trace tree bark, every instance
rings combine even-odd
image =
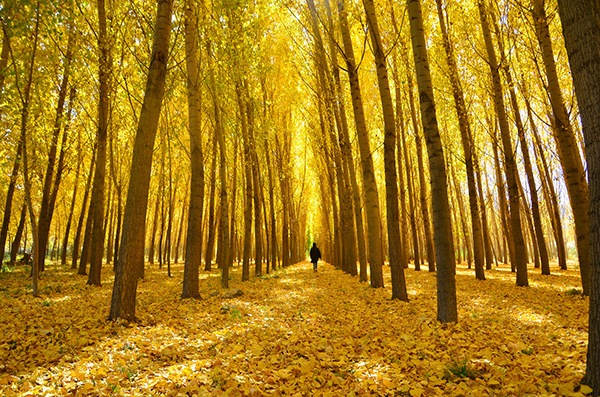
[[[517,182],[517,169],[504,102],[502,85],[494,47],[492,41],[488,20],[488,16],[483,2],[479,2],[478,5],[486,48],[488,56],[488,62],[490,67],[494,92],[494,104],[500,127],[501,138],[503,150],[505,171],[509,194],[510,214],[512,233],[515,249],[515,257],[514,257],[517,276],[516,284],[519,286],[528,286],[527,265],[525,254],[526,248],[522,230],[520,208],[520,203]]]
[[[539,174],[545,199],[547,209],[550,217],[556,243],[558,260],[560,268],[566,270],[567,266],[566,250],[563,233],[562,224],[560,216],[560,211],[554,186],[548,175],[549,170],[544,151],[542,149],[541,143],[536,125],[534,121],[530,103],[525,90],[523,90],[523,95],[528,113],[528,117],[536,148],[535,152],[538,165]]]
[[[109,51],[106,28],[106,13],[104,0],[98,0],[97,4],[99,25],[98,43],[99,49],[99,107],[96,149],[96,165],[91,198],[93,211],[89,215],[93,217],[91,243],[90,272],[87,284],[101,286],[101,271],[104,247],[104,213],[106,160],[108,127],[108,79],[110,74],[108,61]]]
[[[564,36],[580,112],[584,136],[589,179],[589,218],[591,235],[589,236],[590,250],[588,260],[590,265],[589,286],[590,295],[589,316],[589,334],[586,371],[582,383],[591,387],[595,396],[600,395],[600,139],[600,104],[597,99],[600,91],[600,4],[598,0],[589,1],[575,0],[570,1],[560,0],[558,2]],[[578,245],[580,261],[582,256],[581,245]],[[578,235],[578,244],[582,243]]]
[[[338,0],[338,9],[340,20],[340,26],[343,39],[344,56],[350,83],[355,123],[359,144],[367,220],[368,234],[368,245],[371,282],[371,286],[376,288],[384,287],[383,274],[382,270],[383,262],[380,221],[379,200],[367,127],[365,118],[361,91],[357,71],[353,47],[347,21],[347,13],[343,0]]]
[[[576,138],[566,110],[558,78],[549,31],[547,18],[544,7],[544,0],[532,0],[533,10],[533,17],[538,40],[542,51],[542,56],[548,82],[548,91],[554,115],[554,121],[556,126],[554,135],[557,145],[558,153],[563,170],[574,218],[580,270],[584,295],[590,295],[590,229],[589,220],[588,185]]]
[[[207,246],[205,252],[205,264],[204,271],[211,271],[214,251],[216,230],[215,223],[215,195],[216,189],[217,143],[216,135],[213,134],[212,157],[211,163],[210,184],[210,188],[208,208],[208,221],[207,242]]]
[[[25,225],[26,220],[26,216],[27,204],[23,204],[16,233],[11,246],[10,257],[9,265],[13,265],[15,264],[22,237]]]
[[[392,299],[398,299],[404,301],[408,301],[402,257],[402,244],[399,225],[398,188],[395,151],[396,147],[396,126],[394,114],[394,106],[391,95],[389,84],[385,54],[381,38],[374,4],[373,0],[367,0],[363,2],[375,57],[379,91],[383,112],[385,137],[384,142],[385,181],[386,189],[387,221],[389,256],[392,284]]]
[[[198,62],[197,25],[196,9],[194,0],[187,0],[185,10],[185,32],[188,109],[190,145],[190,166],[191,172],[187,231],[182,298],[199,298],[199,269],[201,264],[202,246],[202,233],[201,235],[205,185],[204,178],[204,162],[202,146],[201,123],[201,103],[199,79],[200,72]]]
[[[408,0],[407,4],[410,23],[413,51],[421,104],[422,122],[428,148],[432,196],[436,197],[432,207],[435,251],[437,262],[437,319],[442,322],[454,322],[458,321],[457,312],[455,274],[455,260],[447,185],[447,180],[443,150],[439,133],[428,59],[423,23],[420,0]]]
[[[143,103],[138,123],[138,128],[133,149],[132,164],[123,224],[123,230],[120,251],[116,271],[112,296],[110,316],[110,320],[122,319],[128,321],[135,321],[135,302],[140,262],[143,265],[145,233],[144,234],[152,158],[152,154],[164,92],[171,26],[172,0],[158,0],[152,52]]]
[[[438,13],[444,46],[446,53],[446,59],[449,69],[449,76],[452,88],[454,103],[458,119],[462,145],[465,158],[465,165],[467,173],[467,184],[469,195],[469,204],[471,216],[471,223],[473,247],[473,253],[476,277],[479,280],[485,280],[484,265],[484,243],[483,238],[475,177],[473,154],[473,148],[474,144],[471,134],[471,128],[461,83],[459,79],[458,71],[452,45],[446,27],[446,23],[442,9],[442,4],[441,0],[436,0]]]

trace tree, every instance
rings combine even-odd
[[[444,155],[437,123],[437,118],[424,31],[420,0],[408,0],[407,4],[409,17],[413,52],[419,90],[423,128],[427,143],[431,181],[432,196],[436,197],[432,204],[432,209],[434,232],[434,242],[437,265],[437,319],[442,322],[454,322],[458,321],[457,314],[455,276],[455,259],[453,243]]]
[[[446,60],[449,69],[448,73],[452,89],[454,103],[459,123],[459,127],[465,160],[471,217],[471,222],[475,270],[477,279],[484,280],[485,278],[483,265],[484,261],[484,248],[480,214],[475,178],[473,155],[473,142],[471,134],[471,127],[465,102],[463,90],[459,77],[452,45],[446,26],[441,0],[436,0],[438,14],[444,47],[446,54]]]
[[[95,170],[92,189],[90,212],[88,216],[92,218],[90,270],[87,284],[101,286],[101,271],[104,247],[104,215],[106,159],[108,128],[108,78],[110,73],[108,60],[109,56],[109,50],[107,36],[105,1],[99,0],[97,4],[99,27],[98,41],[99,53],[99,90],[98,123],[97,132]]]
[[[401,237],[399,228],[398,189],[395,152],[396,146],[396,126],[394,114],[394,108],[389,85],[385,53],[381,39],[373,0],[366,0],[363,2],[375,57],[379,90],[383,113],[385,134],[384,143],[385,178],[386,186],[387,221],[389,257],[392,275],[392,299],[408,301],[403,267],[401,262],[402,256]]]
[[[576,0],[570,1],[558,0],[559,10],[576,93],[579,107],[585,142],[586,157],[588,164],[589,185],[590,257],[590,278],[589,335],[586,370],[582,383],[590,386],[595,396],[600,395],[600,104],[597,99],[600,88],[600,4],[599,0],[589,1]]]
[[[590,239],[589,235],[590,231],[588,208],[588,183],[585,177],[585,173],[575,136],[565,105],[558,77],[544,4],[544,0],[532,0],[534,21],[538,40],[542,52],[544,65],[548,82],[548,91],[555,123],[555,138],[562,168],[567,186],[575,223],[576,238],[583,291],[586,296],[590,291],[589,283],[590,279],[589,271],[590,265]]]
[[[139,118],[132,158],[132,164],[123,224],[123,230],[112,295],[110,315],[111,320],[123,319],[127,321],[135,321],[135,304],[139,267],[143,262],[144,255],[145,219],[147,210],[149,186],[153,147],[156,134],[162,101],[164,93],[171,28],[172,0],[158,0],[155,24],[154,37],[143,104]]]
[[[190,188],[189,211],[188,219],[183,288],[182,298],[199,298],[199,280],[198,273],[201,262],[202,240],[201,228],[202,224],[202,215],[204,200],[204,164],[201,134],[201,111],[198,61],[197,40],[197,20],[194,0],[188,0],[186,5],[185,14],[186,60],[187,77],[190,148],[191,175]]]
[[[354,112],[354,116],[360,151],[366,212],[367,216],[369,261],[371,272],[371,286],[376,287],[384,287],[382,268],[383,262],[380,222],[379,200],[368,133],[365,117],[361,91],[359,82],[352,41],[348,27],[347,14],[343,0],[338,0],[338,11],[340,19],[340,27],[342,35],[344,51],[343,55],[346,62],[346,67],[350,82],[351,94]]]
[[[492,77],[494,100],[494,106],[498,119],[504,158],[505,172],[508,188],[510,208],[510,221],[515,249],[514,265],[516,266],[517,276],[516,282],[518,286],[528,286],[526,251],[525,243],[522,230],[520,208],[520,202],[517,183],[517,168],[510,133],[504,102],[502,85],[499,72],[499,68],[491,36],[486,8],[484,1],[480,1],[478,4],[484,38],[488,57],[488,61]]]

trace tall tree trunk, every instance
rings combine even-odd
[[[488,17],[483,1],[478,4],[484,38],[491,72],[494,91],[494,104],[500,127],[501,139],[503,148],[505,171],[509,194],[510,212],[510,218],[515,249],[515,265],[517,273],[516,285],[520,286],[528,286],[527,268],[527,264],[525,256],[525,243],[522,230],[520,208],[520,203],[517,182],[517,169],[504,102],[502,85],[497,61],[488,21]]]
[[[467,184],[469,195],[469,204],[471,216],[471,223],[473,247],[473,252],[476,276],[478,280],[485,280],[484,267],[484,241],[481,226],[480,212],[478,201],[473,158],[473,148],[474,144],[471,135],[471,128],[461,83],[459,79],[458,71],[452,45],[446,27],[446,23],[442,9],[442,0],[436,0],[438,13],[444,46],[446,53],[446,58],[449,68],[449,76],[452,88],[455,107],[458,119],[462,145],[465,157],[465,163],[467,174]]]
[[[273,270],[277,269],[277,231],[276,226],[275,203],[275,194],[274,190],[275,188],[273,179],[272,162],[267,160],[267,168],[269,184],[270,218],[271,225],[270,229],[271,237],[271,261]],[[266,149],[269,156],[272,154],[272,150],[270,147],[270,141],[268,138],[266,141],[267,149]]]
[[[68,245],[70,232],[71,228],[72,220],[74,213],[77,195],[79,184],[79,178],[81,165],[83,161],[83,158],[80,154],[77,162],[77,166],[75,175],[75,179],[72,197],[66,226],[62,245],[61,256],[61,265],[66,265],[66,261]]]
[[[40,255],[42,255],[38,242],[37,233],[38,230],[36,217],[32,201],[31,182],[29,176],[29,163],[27,151],[27,126],[29,113],[30,97],[34,71],[35,67],[35,58],[39,35],[40,15],[40,1],[38,0],[36,8],[36,17],[31,58],[27,73],[27,79],[23,88],[23,92],[19,91],[22,106],[21,111],[21,133],[22,151],[24,171],[23,170],[24,177],[25,197],[30,218],[31,228],[33,240],[33,252],[32,281],[33,297],[39,297],[38,279],[39,271],[38,265]],[[1,250],[4,252],[4,245]]]
[[[507,259],[510,260],[511,266],[511,270],[515,272],[515,253],[514,242],[512,238],[512,229],[507,214],[508,210],[504,180],[502,176],[501,166],[498,151],[499,142],[498,141],[496,125],[489,125],[493,132],[492,145],[494,163],[494,167],[496,179],[496,186],[498,194],[498,200],[500,213],[499,214],[501,226],[503,232],[501,237],[499,232],[497,234],[499,239],[502,240],[504,246],[503,253],[503,263],[506,264],[508,263]]]
[[[213,138],[211,167],[210,180],[210,186],[208,215],[208,225],[207,246],[205,252],[205,271],[211,271],[215,242],[215,236],[216,232],[215,227],[215,195],[216,189],[217,145],[217,139],[215,134]]]
[[[236,216],[236,208],[237,190],[238,168],[236,162],[237,157],[238,159],[238,148],[239,140],[236,139],[234,143],[233,154],[233,171],[232,180],[231,187],[232,185],[231,202],[231,213],[229,217],[229,244],[228,251],[229,249],[228,260],[228,266],[232,267],[235,257],[235,252],[236,234],[235,230]],[[267,262],[267,273],[269,272],[268,265],[268,259]]]
[[[9,265],[13,265],[15,264],[22,237],[26,221],[26,216],[27,204],[23,204],[16,233],[11,246],[10,257]]]
[[[413,91],[413,80],[412,71],[408,70],[407,71],[409,98],[411,118],[413,126],[415,139],[418,169],[419,179],[419,192],[421,213],[423,221],[423,228],[424,232],[426,253],[428,262],[428,268],[431,272],[435,271],[435,251],[434,251],[429,212],[429,200],[427,200],[426,184],[425,179],[425,171],[423,161],[421,136],[419,131],[415,105],[415,101]]]
[[[406,128],[401,128],[401,135],[403,150],[404,161],[406,166],[408,191],[409,205],[409,215],[413,247],[413,259],[415,271],[420,271],[421,261],[416,214],[415,196],[414,192],[412,163],[408,153],[408,147],[406,137]]]
[[[325,0],[328,22],[329,51],[331,55],[331,73],[333,77],[333,102],[338,128],[338,135],[345,188],[346,195],[342,198],[346,213],[342,219],[345,229],[347,245],[344,249],[347,254],[348,273],[354,276],[358,274],[356,263],[357,253],[360,266],[366,270],[367,265],[363,219],[362,218],[360,191],[357,184],[355,167],[352,155],[352,148],[350,143],[348,123],[337,55],[338,51],[335,39],[335,32],[330,4],[329,0]]]
[[[544,7],[544,0],[532,0],[533,10],[533,17],[538,40],[542,51],[542,56],[548,83],[548,91],[556,125],[554,136],[557,144],[558,153],[565,177],[574,219],[580,270],[584,295],[590,295],[590,235],[588,193],[588,185],[576,138],[566,110],[556,69],[546,13]],[[594,15],[595,19],[600,16]]]
[[[442,322],[457,322],[456,290],[455,281],[455,259],[452,236],[452,231],[444,156],[438,127],[426,45],[421,10],[420,0],[408,0],[407,4],[410,23],[413,51],[421,104],[422,121],[428,149],[432,196],[436,197],[432,205],[435,250],[437,262],[437,319]]]
[[[159,194],[156,194],[156,198],[154,207],[152,227],[150,239],[150,245],[148,251],[148,263],[154,264],[155,250],[156,243],[155,245],[156,238],[157,228],[159,220],[159,211],[161,198]]]
[[[245,185],[244,208],[244,235],[242,273],[242,281],[249,281],[250,273],[250,262],[252,239],[252,200],[253,196],[252,189],[253,182],[252,173],[252,158],[246,112],[248,111],[243,95],[241,85],[238,83],[236,87],[236,92],[240,116],[243,143],[244,159]]]
[[[598,92],[600,92],[600,52],[598,46],[600,42],[600,2],[596,0],[590,2],[578,0],[569,1],[559,0],[558,5],[570,64],[582,122],[589,178],[589,217],[591,234],[589,238],[590,250],[588,260],[590,264],[589,287],[590,294],[589,317],[589,334],[586,369],[582,383],[591,387],[595,396],[600,395],[600,148],[599,132],[600,122],[600,107],[598,101]],[[581,245],[582,241],[578,240],[580,262],[582,256]]]
[[[392,287],[392,299],[398,299],[404,301],[408,301],[402,257],[401,237],[399,227],[398,190],[395,153],[396,145],[396,127],[394,113],[394,107],[389,86],[387,68],[384,50],[379,30],[375,7],[373,0],[364,0],[364,6],[370,33],[376,63],[379,91],[383,112],[385,136],[384,141],[384,155],[385,171],[388,239],[389,253],[389,260],[391,269]]]
[[[115,276],[109,319],[114,320],[119,318],[129,321],[135,320],[135,302],[140,263],[143,264],[145,236],[144,232],[152,161],[152,154],[164,92],[171,26],[172,0],[158,0],[151,60],[148,74],[147,83],[140,115],[131,164],[130,180],[124,217],[122,238]]]
[[[10,55],[10,35],[8,30],[4,21],[0,21],[0,27],[3,33],[2,48],[0,52],[0,93],[4,91],[4,81],[7,74],[7,70],[8,62]]]
[[[279,134],[276,133],[275,138],[276,149],[282,153],[277,162],[280,184],[282,207],[282,219],[281,223],[282,233],[282,250],[281,248],[282,267],[288,267],[290,264],[290,255],[289,222],[290,224],[289,215],[290,200],[289,197],[289,181],[288,177],[289,163],[289,150],[284,138],[284,142],[280,143]]]
[[[247,81],[244,81],[243,91],[246,102],[246,115],[248,119],[247,128],[250,147],[253,193],[254,213],[255,266],[255,276],[262,276],[262,271],[263,252],[262,247],[262,234],[261,201],[262,201],[260,173],[254,130],[254,112]],[[223,142],[223,151],[226,150]],[[226,194],[226,192],[221,194]]]
[[[544,151],[542,149],[538,131],[534,121],[530,103],[526,91],[522,91],[526,106],[532,134],[534,138],[535,146],[538,150],[535,152],[537,160],[540,179],[542,184],[542,190],[544,193],[547,209],[550,216],[555,239],[557,247],[557,252],[559,267],[566,270],[567,266],[566,261],[566,251],[560,214],[557,198],[552,181],[548,176],[549,169]]]
[[[188,199],[189,190],[186,189],[184,196],[181,202],[181,207],[179,220],[179,224],[177,234],[177,239],[176,244],[174,248],[174,263],[179,263],[179,257],[181,250],[183,232],[184,228],[187,224],[187,211],[189,210]],[[187,180],[184,186],[188,186]],[[184,256],[184,263],[185,261],[185,254]]]
[[[90,164],[90,170],[87,179],[85,187],[83,200],[81,206],[81,211],[78,222],[74,239],[72,250],[72,258],[71,269],[77,269],[80,251],[81,234],[83,227],[84,222],[87,213],[86,208],[89,196],[91,189],[90,190],[93,174],[94,176],[94,162],[92,157]],[[84,275],[85,273],[85,266],[84,268]]]
[[[535,233],[533,237],[537,246],[534,250],[539,253],[539,258],[542,269],[542,274],[550,274],[548,254],[542,227],[539,209],[539,201],[529,154],[528,142],[525,136],[525,132],[515,90],[515,86],[508,63],[503,63],[503,69],[505,74],[516,126],[520,145],[523,156],[523,163],[525,170],[529,187],[531,200],[531,216],[532,214]],[[500,38],[499,43],[500,54],[504,57],[506,56],[502,40]],[[500,37],[500,31],[496,23],[494,23],[496,30],[497,36]]]
[[[199,270],[201,262],[202,246],[202,237],[201,233],[205,186],[204,177],[204,162],[202,146],[201,121],[201,103],[199,79],[200,72],[198,62],[197,23],[195,0],[187,0],[185,10],[185,31],[186,61],[190,147],[190,165],[191,171],[189,209],[185,258],[182,298],[199,298]]]
[[[220,265],[222,272],[221,283],[223,288],[229,288],[229,259],[232,254],[229,249],[229,213],[227,191],[226,149],[225,138],[225,134],[223,130],[220,113],[220,106],[214,80],[214,76],[211,76],[212,91],[215,122],[215,133],[218,141],[220,158],[219,165],[220,191],[220,228],[219,232],[220,238],[220,247],[222,254]]]
[[[485,251],[486,270],[491,270],[494,257],[488,224],[488,220],[485,201],[485,197],[483,193],[483,188],[481,178],[481,171],[479,167],[479,163],[477,158],[476,151],[472,152],[473,157],[474,169],[477,181],[478,194],[480,203],[479,206],[481,217],[482,232]]]
[[[382,267],[383,266],[382,243],[380,220],[379,201],[368,132],[363,107],[361,91],[359,83],[353,47],[347,21],[347,13],[343,0],[338,0],[338,9],[340,20],[340,26],[343,39],[344,54],[347,70],[349,76],[355,123],[358,139],[361,158],[361,163],[367,220],[369,246],[369,258],[371,281],[371,286],[378,288],[384,286]]]
[[[101,286],[101,271],[104,247],[104,199],[108,126],[108,80],[110,72],[108,59],[109,57],[109,51],[106,28],[106,13],[104,0],[98,0],[97,7],[98,11],[99,31],[98,38],[99,54],[99,107],[96,152],[96,165],[91,198],[93,213],[89,213],[93,218],[92,226],[91,245],[90,271],[87,284]]]

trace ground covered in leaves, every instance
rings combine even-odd
[[[530,269],[530,288],[516,287],[508,267],[486,272],[487,281],[475,281],[472,270],[460,265],[457,270],[459,323],[443,325],[436,321],[436,274],[406,269],[410,303],[390,301],[389,270],[386,266],[387,289],[374,289],[324,263],[316,274],[307,262],[241,283],[239,267],[233,270],[230,285],[245,292],[241,297],[225,299],[217,270],[201,274],[201,300],[180,300],[183,265],[172,265],[174,277],[168,278],[165,270],[150,264],[138,291],[138,324],[107,322],[113,278],[109,265],[104,267],[103,288],[84,286],[87,279],[57,265],[50,265],[41,281],[42,298],[32,298],[29,272],[22,268],[0,275],[0,395],[191,395],[284,395],[345,396],[378,395],[415,396],[446,395],[500,396],[505,395],[584,395],[588,390],[577,386],[585,367],[588,299],[577,294],[580,288],[578,272],[553,269],[553,276],[540,276],[538,270]]]

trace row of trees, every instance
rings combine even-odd
[[[417,271],[426,260],[429,271],[437,271],[439,321],[457,321],[454,263],[464,257],[481,281],[494,262],[510,262],[518,286],[527,286],[530,256],[543,274],[549,274],[552,257],[565,269],[571,215],[584,294],[593,294],[588,191],[583,143],[555,4],[479,1],[475,4],[447,4],[441,0],[422,8],[418,0],[403,5],[388,1],[291,2],[275,5],[266,2],[224,1],[209,4],[192,0],[116,3],[99,0],[94,10],[80,2],[30,1],[2,3],[3,46],[0,55],[3,139],[5,187],[0,247],[12,239],[10,260],[14,262],[27,223],[33,242],[34,296],[51,241],[65,264],[71,251],[71,266],[88,275],[88,284],[100,285],[102,262],[114,263],[115,277],[110,317],[134,320],[137,279],[143,276],[146,260],[168,266],[182,257],[185,261],[182,297],[199,298],[198,273],[202,266],[210,271],[214,259],[222,271],[222,287],[228,287],[228,270],[234,261],[242,264],[242,280],[249,280],[252,261],[256,275],[303,259],[307,230],[323,243],[326,256],[337,267],[377,287],[384,287],[382,267],[387,258],[392,270],[392,299],[408,300],[403,273],[411,258]],[[429,156],[423,157],[423,139]]]

